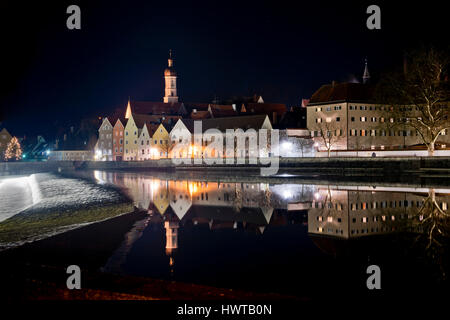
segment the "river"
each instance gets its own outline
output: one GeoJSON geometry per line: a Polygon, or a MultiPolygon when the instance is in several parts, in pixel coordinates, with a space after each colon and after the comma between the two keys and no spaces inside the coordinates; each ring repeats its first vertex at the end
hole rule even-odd
{"type": "MultiPolygon", "coordinates": [[[[72,236],[69,230],[61,240],[51,242],[51,238],[34,242],[28,250],[39,252],[44,246],[47,254],[53,250],[64,251],[65,257],[75,257],[73,262],[82,265],[88,260],[87,268],[106,273],[205,285],[222,288],[313,298],[336,296],[349,292],[355,295],[370,294],[366,282],[368,277],[367,268],[374,264],[381,269],[381,289],[389,296],[420,294],[424,290],[448,289],[448,245],[450,188],[441,187],[437,188],[409,185],[365,185],[357,183],[298,183],[271,183],[251,177],[205,177],[200,174],[175,177],[163,172],[126,172],[86,171],[77,173],[75,178],[89,181],[99,186],[118,188],[129,196],[135,207],[139,208],[140,215],[127,222],[98,222],[97,240],[90,232],[81,228],[72,236]],[[95,262],[88,259],[88,253],[96,256],[95,262]]],[[[48,264],[60,262],[53,255],[48,264]]]]}

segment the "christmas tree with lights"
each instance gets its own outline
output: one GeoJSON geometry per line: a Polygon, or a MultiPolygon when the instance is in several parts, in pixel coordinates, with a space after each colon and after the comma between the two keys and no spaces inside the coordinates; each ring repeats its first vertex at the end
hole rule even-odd
{"type": "Polygon", "coordinates": [[[22,156],[22,150],[19,142],[17,138],[15,137],[13,137],[8,144],[7,148],[5,152],[5,160],[7,161],[11,159],[19,160],[22,156]]]}

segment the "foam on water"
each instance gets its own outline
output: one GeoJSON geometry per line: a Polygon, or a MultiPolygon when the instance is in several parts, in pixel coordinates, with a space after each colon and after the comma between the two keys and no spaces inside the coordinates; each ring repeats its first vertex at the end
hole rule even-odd
{"type": "Polygon", "coordinates": [[[39,188],[36,184],[32,186],[33,183],[30,184],[30,177],[16,177],[12,178],[7,178],[2,180],[0,184],[0,222],[5,220],[26,209],[34,205],[35,201],[39,201],[39,188]],[[33,189],[34,189],[35,196],[33,198],[33,189]]]}

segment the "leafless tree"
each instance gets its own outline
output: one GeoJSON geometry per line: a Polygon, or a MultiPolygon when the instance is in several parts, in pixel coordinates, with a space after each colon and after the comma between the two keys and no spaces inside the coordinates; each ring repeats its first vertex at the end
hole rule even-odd
{"type": "Polygon", "coordinates": [[[302,157],[304,157],[304,153],[305,149],[307,150],[311,148],[312,148],[314,143],[312,139],[299,138],[298,141],[300,148],[302,157]]]}
{"type": "Polygon", "coordinates": [[[328,157],[332,156],[331,155],[331,151],[335,146],[339,140],[339,139],[343,137],[343,135],[337,134],[338,130],[341,134],[342,132],[341,127],[336,124],[337,123],[327,122],[322,122],[317,124],[317,126],[319,133],[319,137],[320,139],[323,143],[328,153],[328,157]]]}
{"type": "Polygon", "coordinates": [[[382,102],[390,105],[388,112],[398,126],[407,127],[416,131],[421,140],[426,146],[430,155],[433,155],[435,148],[435,144],[440,136],[445,130],[450,128],[449,111],[450,91],[450,87],[448,79],[449,67],[449,58],[447,54],[432,48],[430,49],[422,49],[411,53],[408,58],[403,72],[395,72],[388,75],[380,83],[377,88],[377,98],[382,102]]]}

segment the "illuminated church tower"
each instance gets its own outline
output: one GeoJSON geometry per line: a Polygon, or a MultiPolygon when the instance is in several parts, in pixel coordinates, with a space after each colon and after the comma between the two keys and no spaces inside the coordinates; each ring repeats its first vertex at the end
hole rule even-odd
{"type": "Polygon", "coordinates": [[[171,50],[169,51],[168,68],[166,68],[164,72],[165,84],[165,95],[163,99],[164,104],[165,103],[169,103],[178,102],[176,83],[177,76],[175,71],[173,67],[172,51],[171,50]]]}

